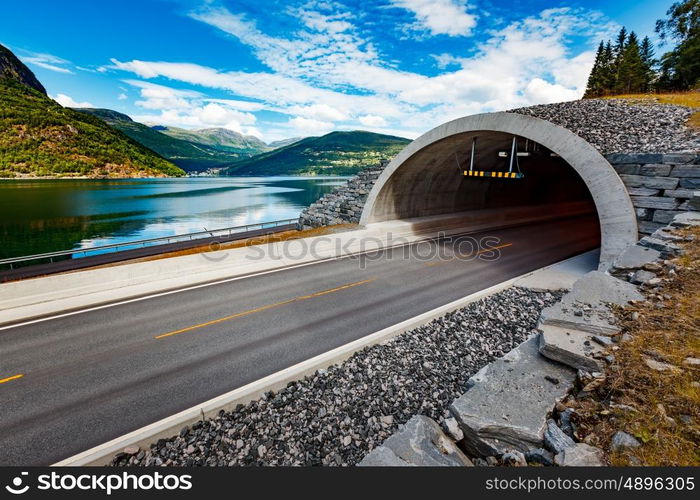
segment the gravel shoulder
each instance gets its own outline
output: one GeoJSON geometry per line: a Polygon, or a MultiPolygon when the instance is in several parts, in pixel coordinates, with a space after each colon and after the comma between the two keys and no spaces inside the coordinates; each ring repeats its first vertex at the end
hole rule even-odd
{"type": "Polygon", "coordinates": [[[115,457],[111,465],[220,466],[251,465],[354,465],[416,414],[427,415],[443,426],[449,404],[466,390],[468,379],[481,368],[507,353],[532,335],[542,309],[558,301],[561,293],[535,292],[521,288],[510,288],[394,338],[390,342],[365,348],[344,362],[300,381],[291,383],[284,389],[214,418],[183,428],[178,436],[160,440],[148,450],[130,450],[115,457]]]}

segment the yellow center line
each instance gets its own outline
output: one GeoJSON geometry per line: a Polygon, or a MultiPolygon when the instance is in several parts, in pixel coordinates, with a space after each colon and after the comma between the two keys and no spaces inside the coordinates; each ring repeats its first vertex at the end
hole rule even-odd
{"type": "Polygon", "coordinates": [[[1,379],[0,380],[0,384],[2,384],[24,377],[24,374],[18,374],[13,376],[1,379]]]}
{"type": "MultiPolygon", "coordinates": [[[[513,243],[508,243],[501,245],[484,249],[472,254],[462,255],[460,257],[472,257],[476,256],[496,250],[508,247],[513,245],[513,243]]],[[[431,267],[441,265],[452,261],[456,259],[451,259],[446,261],[431,262],[424,265],[431,267]]]]}
{"type": "Polygon", "coordinates": [[[343,290],[358,286],[372,282],[374,278],[344,285],[334,288],[317,292],[307,295],[300,296],[276,303],[270,304],[244,311],[220,318],[188,327],[162,334],[155,337],[155,339],[160,339],[176,335],[197,329],[231,320],[289,304],[306,300],[318,297],[343,290]]]}

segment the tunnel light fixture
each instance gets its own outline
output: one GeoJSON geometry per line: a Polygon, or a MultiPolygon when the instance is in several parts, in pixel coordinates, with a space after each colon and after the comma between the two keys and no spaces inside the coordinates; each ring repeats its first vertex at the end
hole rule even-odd
{"type": "MultiPolygon", "coordinates": [[[[528,157],[532,155],[532,153],[530,152],[517,152],[517,157],[528,157]]],[[[498,153],[498,157],[504,158],[508,158],[510,154],[506,151],[501,151],[498,153]]]]}
{"type": "Polygon", "coordinates": [[[492,178],[496,178],[519,179],[524,178],[524,174],[517,172],[490,171],[464,170],[464,176],[473,177],[492,178]]]}

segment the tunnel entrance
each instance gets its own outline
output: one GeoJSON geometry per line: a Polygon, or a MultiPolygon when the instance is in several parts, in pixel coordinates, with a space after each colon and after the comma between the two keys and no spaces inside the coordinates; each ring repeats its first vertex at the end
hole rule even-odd
{"type": "Polygon", "coordinates": [[[570,131],[537,118],[510,113],[491,113],[462,118],[437,127],[409,144],[383,171],[369,195],[361,217],[361,224],[433,216],[483,213],[495,217],[506,213],[508,217],[537,212],[569,214],[575,213],[597,219],[596,236],[601,242],[601,268],[608,265],[623,249],[637,241],[637,230],[635,213],[625,187],[615,171],[595,148],[570,131]],[[506,173],[523,173],[522,178],[514,178],[506,173]],[[503,176],[490,176],[490,172],[504,172],[503,176]],[[513,138],[518,154],[513,156],[513,138]],[[476,145],[472,158],[472,144],[476,137],[476,145]],[[486,173],[474,175],[473,171],[486,173]]]}

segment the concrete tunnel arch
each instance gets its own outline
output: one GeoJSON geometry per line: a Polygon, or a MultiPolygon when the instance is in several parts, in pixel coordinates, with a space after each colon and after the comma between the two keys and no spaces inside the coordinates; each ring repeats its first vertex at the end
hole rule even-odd
{"type": "Polygon", "coordinates": [[[477,135],[490,134],[494,137],[519,137],[537,143],[555,154],[576,172],[585,185],[595,206],[600,226],[601,251],[599,268],[604,269],[627,247],[636,243],[638,236],[636,213],[625,186],[615,170],[594,146],[569,130],[542,119],[517,113],[497,112],[464,117],[443,124],[429,131],[406,146],[386,167],[378,178],[367,198],[360,219],[361,225],[384,221],[404,219],[440,213],[449,213],[445,206],[434,208],[427,204],[443,204],[454,195],[454,170],[449,178],[445,175],[439,176],[435,171],[448,162],[454,162],[455,142],[477,135]],[[409,169],[433,175],[400,176],[409,169]],[[398,189],[393,185],[397,178],[409,184],[398,189]]]}

